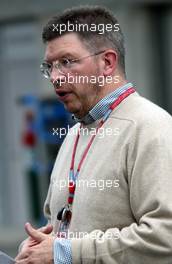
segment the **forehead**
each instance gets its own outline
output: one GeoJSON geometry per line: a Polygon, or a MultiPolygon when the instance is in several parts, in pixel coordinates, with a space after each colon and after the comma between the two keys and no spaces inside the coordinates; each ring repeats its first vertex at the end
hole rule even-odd
{"type": "Polygon", "coordinates": [[[78,37],[76,33],[69,33],[71,34],[66,34],[60,37],[54,39],[48,42],[46,46],[45,55],[45,60],[50,61],[52,61],[57,58],[61,56],[65,56],[67,54],[76,55],[78,56],[83,54],[83,51],[87,51],[85,47],[82,43],[80,39],[78,37]]]}

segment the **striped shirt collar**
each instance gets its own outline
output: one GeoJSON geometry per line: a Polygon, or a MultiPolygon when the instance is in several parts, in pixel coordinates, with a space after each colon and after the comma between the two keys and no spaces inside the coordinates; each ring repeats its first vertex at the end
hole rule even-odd
{"type": "Polygon", "coordinates": [[[104,116],[108,109],[111,104],[124,92],[128,89],[132,87],[133,87],[132,83],[126,83],[126,84],[118,88],[100,100],[85,116],[81,119],[78,118],[73,115],[73,117],[76,122],[80,122],[86,124],[86,125],[90,124],[95,121],[102,118],[104,116]]]}

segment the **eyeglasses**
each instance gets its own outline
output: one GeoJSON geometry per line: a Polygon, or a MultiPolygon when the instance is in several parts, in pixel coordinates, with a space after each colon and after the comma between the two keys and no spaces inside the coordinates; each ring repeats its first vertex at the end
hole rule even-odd
{"type": "Polygon", "coordinates": [[[43,62],[40,66],[40,70],[43,75],[46,79],[50,79],[51,73],[53,69],[54,66],[60,73],[64,75],[68,73],[74,65],[75,63],[87,58],[90,57],[98,55],[106,51],[104,50],[103,50],[87,56],[76,59],[73,59],[63,58],[53,62],[54,63],[49,63],[46,61],[43,62]]]}

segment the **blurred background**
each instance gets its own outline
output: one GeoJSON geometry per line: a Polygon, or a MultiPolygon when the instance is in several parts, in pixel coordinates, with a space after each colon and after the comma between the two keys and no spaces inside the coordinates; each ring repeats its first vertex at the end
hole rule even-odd
{"type": "Polygon", "coordinates": [[[138,92],[142,95],[156,103],[172,114],[172,22],[172,1],[161,0],[157,1],[150,0],[146,1],[138,0],[86,0],[77,0],[73,3],[67,0],[46,1],[42,0],[31,1],[21,0],[0,0],[0,249],[14,257],[17,253],[17,247],[25,236],[24,229],[24,222],[29,221],[36,226],[40,226],[46,223],[42,211],[43,205],[46,195],[53,163],[63,139],[53,134],[53,127],[64,127],[72,123],[71,117],[57,100],[52,88],[48,81],[44,80],[40,73],[39,66],[44,56],[44,46],[41,40],[42,27],[51,16],[62,11],[66,8],[83,4],[94,4],[103,5],[111,9],[117,17],[124,32],[126,44],[126,67],[128,80],[134,83],[138,92]]]}

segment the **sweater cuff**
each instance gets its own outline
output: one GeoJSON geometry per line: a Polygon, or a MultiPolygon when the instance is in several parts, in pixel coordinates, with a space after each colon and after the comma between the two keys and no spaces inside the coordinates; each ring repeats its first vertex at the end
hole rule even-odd
{"type": "Polygon", "coordinates": [[[85,237],[83,238],[71,239],[71,246],[72,256],[72,260],[74,264],[86,263],[93,264],[96,262],[94,252],[95,254],[94,250],[95,246],[93,246],[94,240],[89,238],[90,237],[85,237]],[[86,262],[82,261],[85,259],[86,262]]]}
{"type": "Polygon", "coordinates": [[[54,241],[54,264],[72,264],[72,255],[71,244],[70,240],[62,238],[56,238],[54,241]]]}

